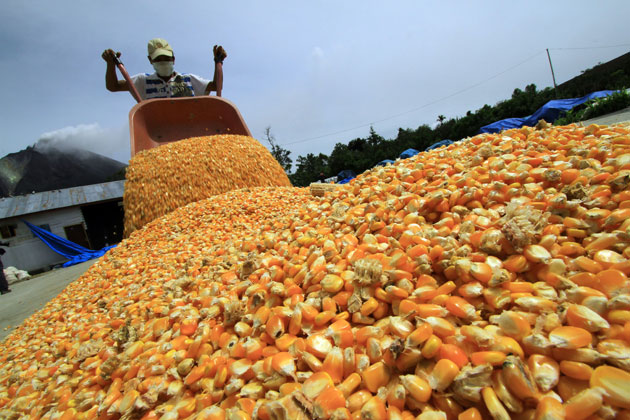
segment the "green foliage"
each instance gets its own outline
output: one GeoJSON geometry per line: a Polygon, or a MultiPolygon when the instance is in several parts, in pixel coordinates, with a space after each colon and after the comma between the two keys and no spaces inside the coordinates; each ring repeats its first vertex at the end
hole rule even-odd
{"type": "Polygon", "coordinates": [[[288,150],[283,148],[277,144],[275,138],[271,133],[271,127],[267,127],[265,130],[265,135],[267,140],[271,146],[271,153],[278,162],[282,167],[287,174],[289,173],[292,166],[292,159],[289,157],[291,152],[288,150]]]}
{"type": "Polygon", "coordinates": [[[562,117],[558,119],[554,122],[554,125],[564,125],[590,119],[626,108],[630,106],[630,94],[625,90],[615,92],[609,96],[601,98],[596,98],[570,110],[562,117]]]}
{"type": "Polygon", "coordinates": [[[566,98],[576,97],[580,97],[592,92],[600,90],[619,90],[624,88],[630,86],[630,54],[627,53],[606,63],[599,63],[592,68],[583,71],[581,75],[570,80],[564,83],[558,87],[559,92],[559,96],[566,98]]]}
{"type": "Polygon", "coordinates": [[[316,155],[309,153],[306,157],[300,156],[297,159],[297,168],[295,173],[289,175],[289,179],[294,186],[304,187],[317,180],[320,173],[323,172],[326,174],[328,169],[328,156],[321,154],[316,155]]]}
{"type": "MultiPolygon", "coordinates": [[[[535,84],[529,84],[522,90],[517,88],[513,92],[511,98],[491,106],[487,104],[475,111],[468,111],[465,116],[448,119],[440,114],[437,118],[438,125],[433,129],[427,125],[422,125],[415,129],[407,128],[399,128],[396,138],[388,140],[377,134],[371,126],[367,138],[357,138],[345,144],[337,143],[329,156],[309,154],[305,157],[298,157],[296,173],[288,175],[294,186],[307,186],[318,179],[320,172],[324,173],[326,177],[334,176],[342,170],[349,169],[358,174],[373,167],[378,162],[385,159],[396,159],[402,151],[411,148],[422,151],[431,145],[445,139],[458,140],[478,134],[481,127],[502,119],[514,117],[524,117],[530,115],[551,99],[580,97],[591,92],[602,90],[617,90],[630,85],[630,53],[606,63],[599,64],[592,69],[584,71],[582,75],[560,85],[556,90],[549,88],[538,90],[535,84]]],[[[630,106],[629,95],[625,92],[609,99],[586,105],[582,115],[572,117],[583,119],[590,118],[630,106]]]]}

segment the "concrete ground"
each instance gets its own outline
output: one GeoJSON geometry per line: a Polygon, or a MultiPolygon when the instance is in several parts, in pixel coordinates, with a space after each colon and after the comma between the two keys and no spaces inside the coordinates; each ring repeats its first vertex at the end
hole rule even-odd
{"type": "Polygon", "coordinates": [[[99,259],[94,259],[70,267],[57,269],[34,276],[29,280],[15,283],[9,286],[12,292],[0,296],[0,341],[4,340],[16,326],[20,325],[24,320],[45,306],[46,303],[58,295],[66,286],[84,273],[84,272],[99,259]]]}
{"type": "MultiPolygon", "coordinates": [[[[0,342],[16,327],[21,324],[24,320],[44,306],[47,302],[55,297],[70,283],[82,275],[98,259],[94,259],[74,266],[58,269],[38,275],[29,280],[11,285],[12,293],[0,295],[0,342]]],[[[592,123],[607,125],[621,122],[630,121],[630,108],[610,114],[583,122],[585,126],[592,123]]]]}
{"type": "Polygon", "coordinates": [[[609,114],[592,119],[583,121],[583,123],[585,126],[592,123],[595,123],[599,125],[608,125],[623,122],[630,121],[630,107],[627,108],[610,114],[609,114]]]}

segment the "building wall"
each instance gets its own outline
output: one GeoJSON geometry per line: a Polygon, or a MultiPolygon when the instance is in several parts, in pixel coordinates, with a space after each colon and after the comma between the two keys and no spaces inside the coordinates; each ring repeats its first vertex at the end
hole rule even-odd
{"type": "Polygon", "coordinates": [[[15,237],[6,238],[2,237],[1,241],[11,243],[2,259],[5,267],[11,266],[31,272],[36,271],[45,271],[58,264],[64,263],[67,259],[53,251],[37,237],[33,235],[30,229],[20,220],[25,220],[35,225],[48,225],[52,233],[61,237],[67,238],[63,227],[81,224],[85,227],[85,223],[79,206],[74,206],[25,215],[15,218],[0,219],[0,225],[12,224],[17,226],[15,237]]]}

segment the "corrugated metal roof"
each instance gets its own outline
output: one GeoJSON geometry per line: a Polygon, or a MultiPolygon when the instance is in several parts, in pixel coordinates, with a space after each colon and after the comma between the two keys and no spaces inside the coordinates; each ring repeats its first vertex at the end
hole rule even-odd
{"type": "Polygon", "coordinates": [[[122,198],[124,190],[124,180],[50,191],[35,193],[21,196],[0,198],[0,219],[14,217],[49,210],[109,200],[122,198]]]}

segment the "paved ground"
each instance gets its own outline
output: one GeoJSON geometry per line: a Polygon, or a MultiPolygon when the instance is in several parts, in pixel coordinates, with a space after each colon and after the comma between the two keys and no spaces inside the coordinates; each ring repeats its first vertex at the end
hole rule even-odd
{"type": "Polygon", "coordinates": [[[15,283],[10,286],[12,292],[4,295],[0,295],[0,342],[17,326],[21,324],[24,320],[43,307],[49,301],[55,297],[70,283],[76,279],[81,275],[93,264],[99,260],[95,259],[72,266],[54,270],[35,276],[29,280],[15,283]]]}
{"type": "Polygon", "coordinates": [[[586,125],[593,123],[601,125],[608,125],[617,123],[621,122],[630,121],[630,107],[604,116],[599,117],[589,120],[583,121],[583,124],[586,125]]]}
{"type": "MultiPolygon", "coordinates": [[[[36,276],[29,280],[11,285],[12,293],[0,296],[0,341],[4,339],[11,331],[25,319],[40,309],[50,300],[56,296],[69,284],[85,272],[98,259],[94,259],[71,267],[58,269],[36,276]]],[[[586,125],[592,123],[607,125],[630,120],[630,108],[628,108],[611,114],[582,122],[586,125]]]]}

